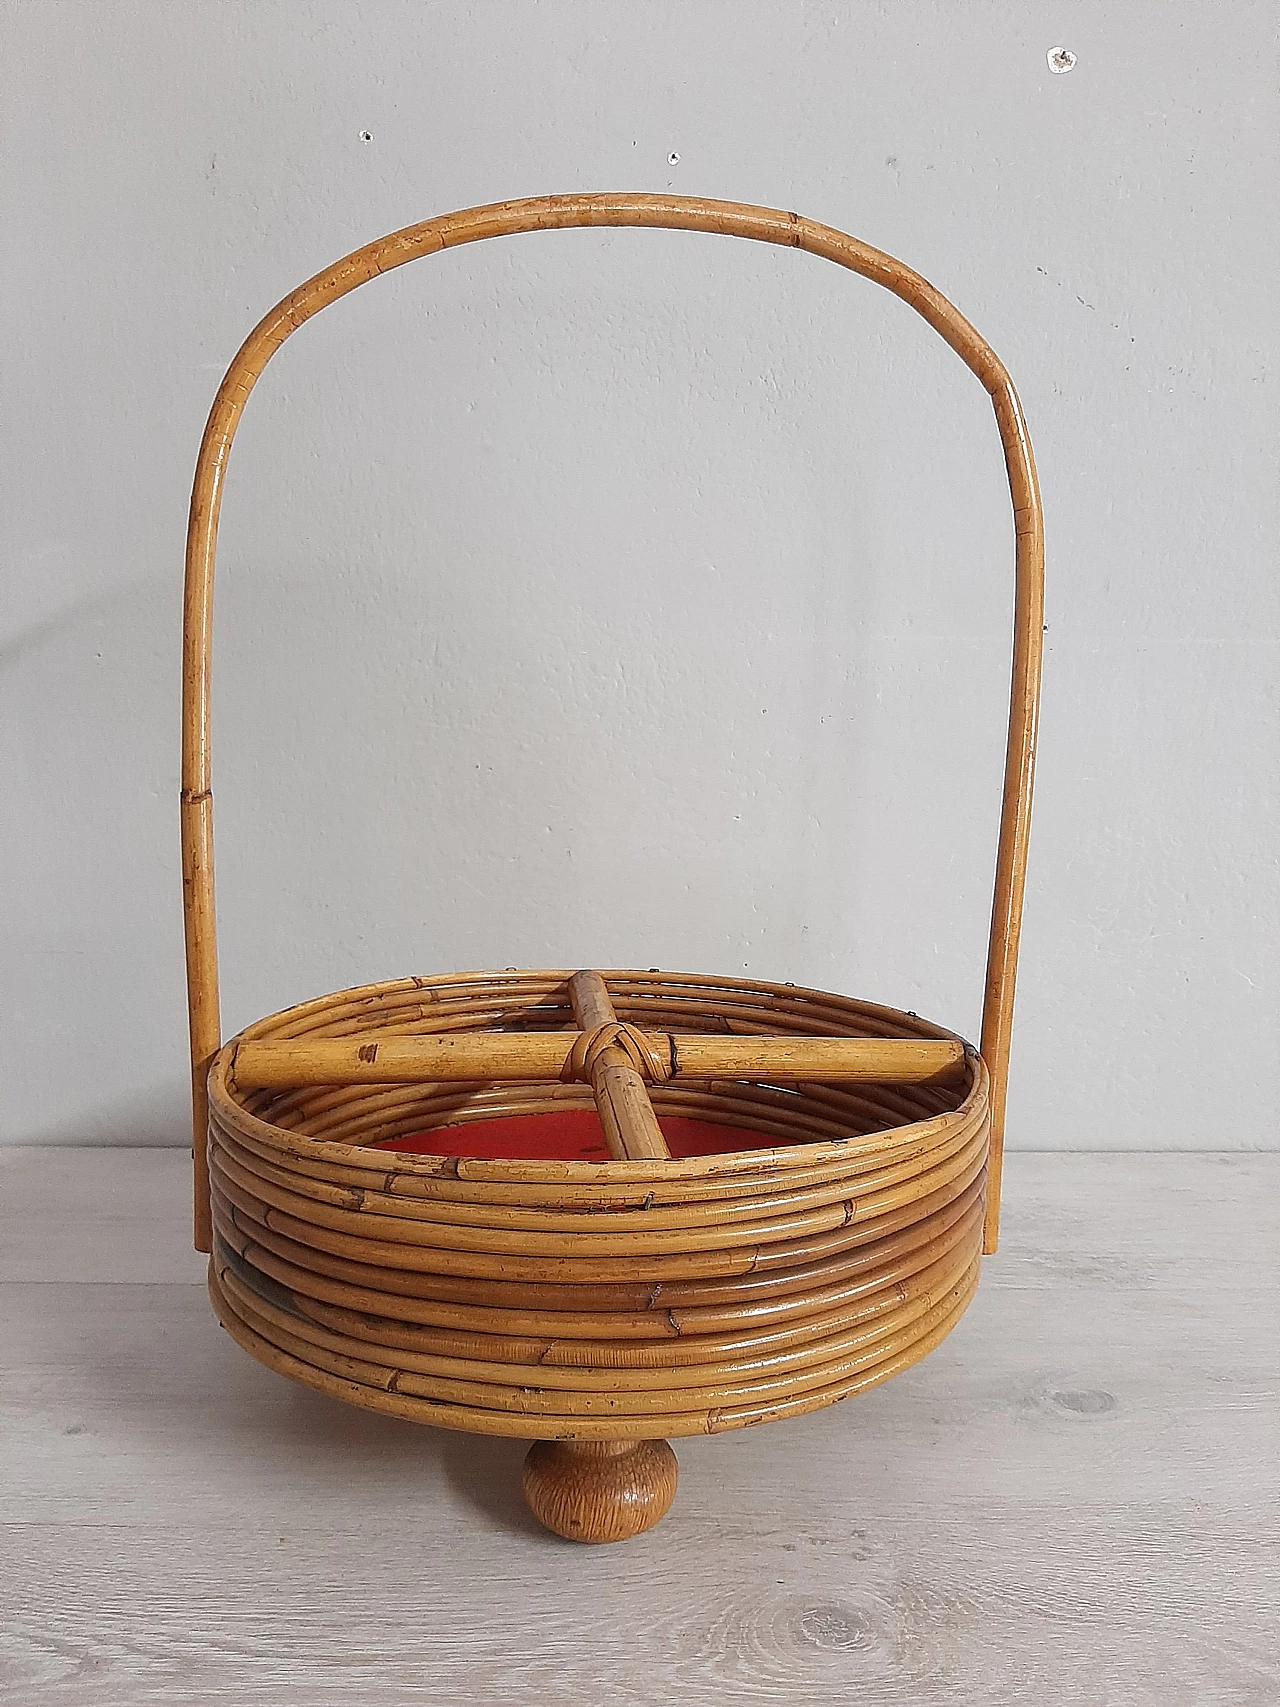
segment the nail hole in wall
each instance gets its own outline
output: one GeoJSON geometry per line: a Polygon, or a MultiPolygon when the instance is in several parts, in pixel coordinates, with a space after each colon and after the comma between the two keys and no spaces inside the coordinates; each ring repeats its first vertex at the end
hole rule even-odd
{"type": "Polygon", "coordinates": [[[672,150],[668,155],[668,164],[673,165],[678,164],[680,160],[680,156],[678,152],[672,150]]]}
{"type": "Polygon", "coordinates": [[[361,142],[369,143],[372,139],[372,133],[366,130],[362,130],[359,134],[361,142]]]}
{"type": "Polygon", "coordinates": [[[1058,46],[1050,49],[1047,54],[1047,61],[1050,71],[1057,74],[1070,72],[1075,66],[1077,62],[1077,55],[1064,47],[1058,46]]]}

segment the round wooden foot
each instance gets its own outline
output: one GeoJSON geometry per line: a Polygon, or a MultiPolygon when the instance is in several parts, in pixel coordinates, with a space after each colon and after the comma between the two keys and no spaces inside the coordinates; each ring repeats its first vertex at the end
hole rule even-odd
{"type": "Polygon", "coordinates": [[[666,1440],[623,1441],[596,1442],[536,1441],[528,1452],[523,1469],[523,1488],[528,1503],[541,1524],[570,1540],[600,1543],[627,1539],[649,1529],[665,1515],[675,1495],[679,1463],[666,1440]]]}

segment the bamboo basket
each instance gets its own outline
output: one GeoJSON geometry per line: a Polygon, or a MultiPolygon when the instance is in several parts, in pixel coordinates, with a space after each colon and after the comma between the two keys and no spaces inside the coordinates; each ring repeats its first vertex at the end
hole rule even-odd
{"type": "Polygon", "coordinates": [[[234,358],[215,400],[199,455],[190,514],[184,615],[182,844],[194,1117],[195,1245],[210,1254],[209,1290],[220,1321],[247,1351],[275,1370],[348,1402],[433,1425],[531,1439],[523,1486],[546,1526],[575,1540],[617,1540],[651,1527],[672,1502],[678,1469],[667,1440],[797,1416],[871,1387],[921,1358],[953,1328],[976,1289],[981,1256],[996,1249],[1004,1105],[1032,787],[1042,628],[1043,533],[1033,456],[1015,390],[992,350],[935,288],[897,261],[835,230],[779,210],[676,197],[586,194],[511,202],[436,218],[368,245],[304,284],[263,319],[234,358]],[[729,235],[804,249],[883,285],[919,311],[991,394],[1015,511],[1016,587],[1009,731],[980,1049],[911,1014],[793,985],[651,970],[483,972],[403,979],[329,995],[262,1020],[223,1045],[218,1008],[209,726],[212,589],[222,479],[245,401],[272,354],[313,313],[388,269],[457,244],[541,229],[649,225],[729,235]],[[587,1148],[538,1151],[538,1133],[595,1132],[587,1148]]]}

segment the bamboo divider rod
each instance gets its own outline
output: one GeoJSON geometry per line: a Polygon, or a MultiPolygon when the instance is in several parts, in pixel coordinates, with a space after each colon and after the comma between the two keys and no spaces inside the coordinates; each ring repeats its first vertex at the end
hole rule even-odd
{"type": "MultiPolygon", "coordinates": [[[[669,1159],[670,1153],[645,1087],[644,1079],[624,1049],[617,1044],[606,1044],[588,1056],[587,1070],[610,1154],[619,1160],[669,1159]]],[[[583,970],[575,972],[568,985],[574,1015],[585,1034],[619,1023],[604,981],[597,971],[583,970]]]]}
{"type": "MultiPolygon", "coordinates": [[[[524,1082],[559,1079],[581,1032],[455,1033],[375,1040],[245,1041],[234,1047],[227,1073],[235,1091],[292,1089],[311,1086],[424,1084],[452,1081],[524,1082]]],[[[654,1051],[673,1063],[672,1080],[750,1079],[824,1083],[922,1083],[949,1078],[964,1067],[964,1046],[959,1040],[805,1037],[696,1036],[649,1032],[641,1034],[654,1051]]],[[[642,1078],[620,1048],[602,1051],[601,1064],[642,1078]]]]}

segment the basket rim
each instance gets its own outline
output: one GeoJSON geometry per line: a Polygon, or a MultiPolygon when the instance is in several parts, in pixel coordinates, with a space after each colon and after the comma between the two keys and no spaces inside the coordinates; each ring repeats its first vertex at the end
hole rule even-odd
{"type": "MultiPolygon", "coordinates": [[[[229,1090],[226,1076],[236,1048],[243,1041],[280,1035],[280,1025],[315,1017],[331,1008],[366,1001],[371,1006],[390,994],[509,986],[513,991],[550,980],[567,985],[573,970],[506,968],[403,977],[348,987],[279,1010],[251,1023],[221,1046],[210,1065],[208,1077],[210,1117],[274,1147],[373,1171],[430,1178],[454,1178],[478,1185],[511,1183],[556,1184],[607,1189],[653,1181],[731,1180],[745,1174],[784,1175],[794,1168],[832,1166],[854,1155],[924,1140],[985,1115],[989,1100],[989,1071],[979,1051],[959,1034],[911,1012],[812,987],[759,979],[645,969],[600,969],[607,980],[697,991],[746,991],[785,1001],[811,1000],[847,1009],[851,1015],[903,1026],[905,1034],[964,1043],[969,1085],[957,1107],[926,1118],[844,1138],[815,1140],[697,1156],[599,1162],[524,1158],[462,1158],[445,1154],[394,1151],[340,1140],[318,1139],[251,1113],[229,1090]]],[[[733,1123],[750,1131],[749,1115],[733,1123]]],[[[501,1032],[502,1026],[477,1026],[477,1030],[501,1032]]]]}

